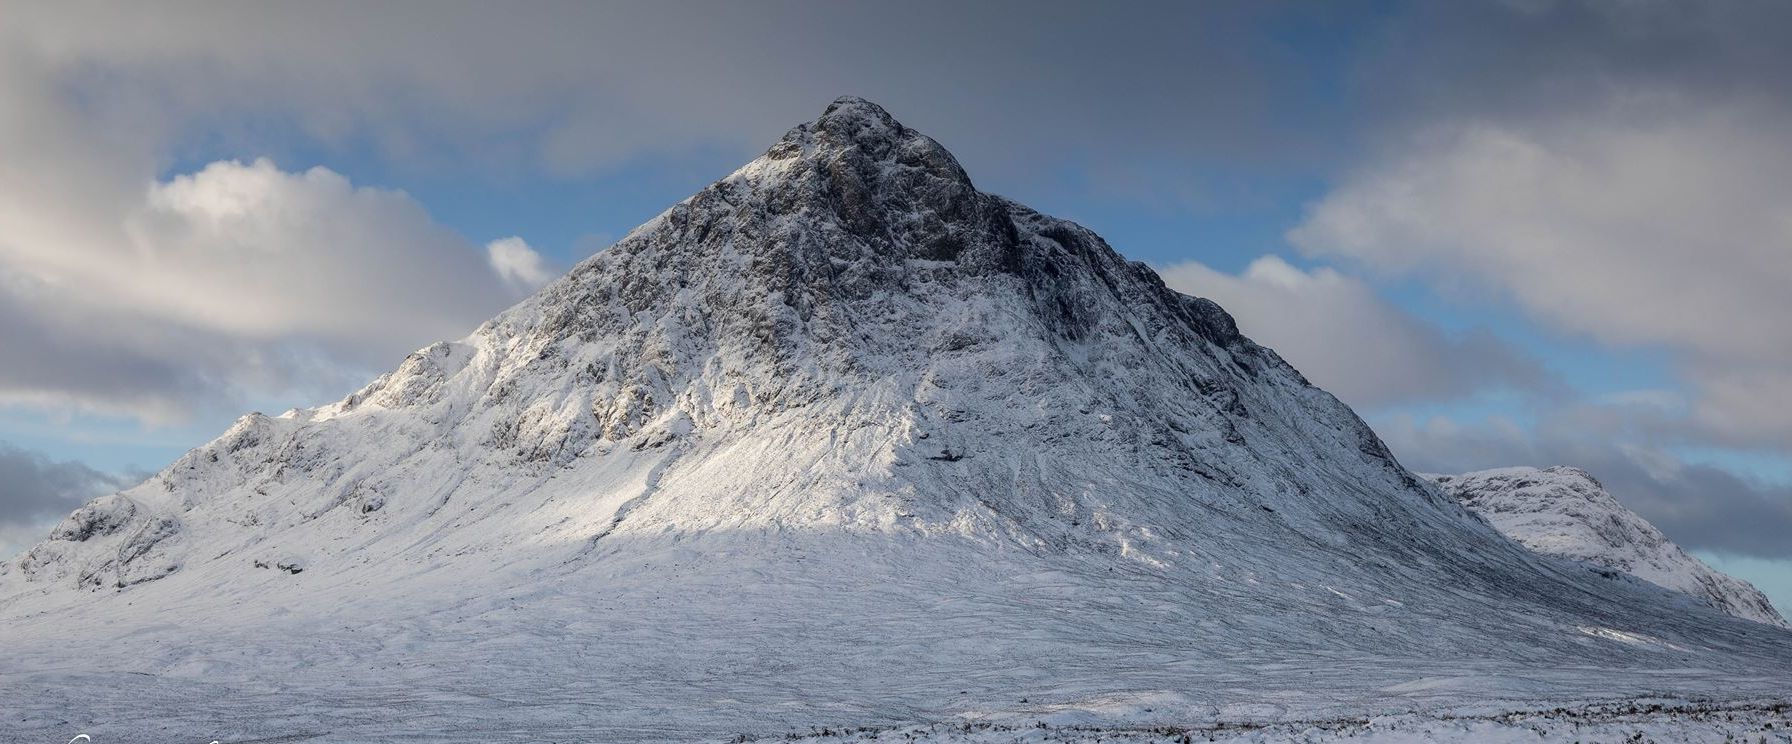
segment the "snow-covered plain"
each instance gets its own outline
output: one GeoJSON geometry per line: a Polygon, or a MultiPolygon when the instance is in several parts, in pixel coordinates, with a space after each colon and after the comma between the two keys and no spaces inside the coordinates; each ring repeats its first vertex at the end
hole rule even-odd
{"type": "Polygon", "coordinates": [[[139,486],[84,506],[23,557],[0,567],[0,728],[9,740],[180,741],[692,741],[938,724],[1045,725],[1073,738],[1090,728],[1286,724],[1416,715],[1414,720],[1637,699],[1695,700],[1761,717],[1792,688],[1792,632],[1733,618],[1644,581],[1527,552],[1402,467],[1349,409],[1239,333],[1218,305],[1177,294],[1084,229],[975,190],[950,153],[867,102],[843,98],[739,171],[679,204],[461,341],[432,345],[343,402],[275,417],[252,415],[139,486]]]}

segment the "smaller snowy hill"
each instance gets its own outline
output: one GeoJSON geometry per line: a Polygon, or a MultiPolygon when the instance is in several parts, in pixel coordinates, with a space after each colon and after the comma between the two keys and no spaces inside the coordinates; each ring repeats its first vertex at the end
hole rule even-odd
{"type": "Polygon", "coordinates": [[[1669,540],[1660,530],[1619,503],[1596,479],[1580,469],[1567,467],[1536,468],[1510,467],[1453,475],[1427,475],[1440,487],[1501,532],[1537,553],[1574,560],[1619,571],[1699,599],[1733,616],[1783,627],[1788,625],[1764,595],[1751,584],[1715,570],[1669,540]]]}

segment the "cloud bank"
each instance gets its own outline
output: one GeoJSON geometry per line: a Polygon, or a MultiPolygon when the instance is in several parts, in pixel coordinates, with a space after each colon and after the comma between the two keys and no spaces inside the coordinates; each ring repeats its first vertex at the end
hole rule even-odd
{"type": "Polygon", "coordinates": [[[1498,418],[1463,424],[1442,417],[1423,419],[1405,414],[1375,419],[1376,430],[1409,468],[1426,472],[1457,473],[1494,467],[1572,465],[1592,473],[1615,497],[1688,549],[1767,559],[1792,561],[1792,485],[1761,482],[1710,465],[1691,463],[1661,450],[1587,438],[1576,426],[1547,421],[1539,430],[1498,418]]]}
{"type": "Polygon", "coordinates": [[[1064,159],[1107,163],[1255,159],[1292,163],[1313,150],[1288,111],[1307,105],[1300,60],[1274,32],[1287,12],[1266,4],[1144,3],[1131,13],[1090,13],[1082,2],[1000,0],[973,4],[927,1],[901,5],[781,2],[555,4],[530,9],[399,1],[376,4],[232,5],[193,3],[108,7],[103,14],[65,5],[21,4],[11,7],[0,40],[39,99],[78,91],[92,118],[131,124],[130,138],[176,144],[193,124],[204,124],[222,144],[287,135],[378,150],[389,157],[576,175],[616,166],[644,153],[718,146],[746,151],[760,148],[840,94],[872,96],[980,162],[971,171],[1038,175],[1037,152],[1050,147],[1064,159]]]}
{"type": "Polygon", "coordinates": [[[1028,179],[1040,173],[1038,153],[1050,146],[1058,163],[1228,160],[1241,152],[1292,163],[1282,112],[1298,65],[1258,23],[1273,11],[1166,4],[1152,10],[1163,22],[1144,25],[1068,3],[935,4],[926,8],[841,4],[565,5],[529,11],[402,1],[377,5],[218,5],[176,2],[154,8],[11,4],[0,27],[0,309],[0,339],[28,359],[0,370],[0,401],[174,421],[199,405],[233,407],[246,397],[303,388],[298,400],[332,396],[416,346],[460,334],[556,272],[519,238],[477,244],[440,226],[407,194],[353,183],[331,169],[283,170],[261,156],[298,152],[307,166],[318,153],[369,157],[392,167],[523,180],[585,177],[655,154],[759,148],[842,92],[875,96],[979,160],[972,169],[1028,179]],[[1103,55],[1063,55],[1064,35],[1106,40],[1103,55]],[[1130,90],[1113,84],[1142,70],[1155,72],[1130,90]]]}
{"type": "Polygon", "coordinates": [[[1481,391],[1507,389],[1542,391],[1555,384],[1535,362],[1484,330],[1455,335],[1405,312],[1380,298],[1369,284],[1326,268],[1306,272],[1273,255],[1253,261],[1241,275],[1233,276],[1192,261],[1159,268],[1167,285],[1183,293],[1213,299],[1234,315],[1243,331],[1255,340],[1273,348],[1310,379],[1353,406],[1366,407],[1464,398],[1481,391]]]}
{"type": "Polygon", "coordinates": [[[127,486],[124,478],[96,470],[78,462],[56,461],[37,453],[0,441],[0,560],[8,559],[28,545],[41,538],[48,524],[64,516],[87,500],[127,486]]]}
{"type": "Polygon", "coordinates": [[[1665,119],[1612,113],[1543,126],[1465,125],[1427,134],[1411,151],[1367,165],[1317,204],[1289,239],[1309,255],[1349,258],[1382,270],[1480,286],[1509,299],[1548,326],[1616,347],[1670,348],[1694,390],[1693,423],[1716,437],[1738,444],[1792,446],[1792,416],[1761,401],[1792,400],[1792,299],[1792,220],[1786,219],[1783,196],[1792,192],[1792,135],[1735,113],[1719,111],[1665,119]]]}
{"type": "Polygon", "coordinates": [[[1581,466],[1606,482],[1616,496],[1688,547],[1777,559],[1792,558],[1792,489],[1675,456],[1689,448],[1731,448],[1785,459],[1792,451],[1792,327],[1780,320],[1792,314],[1792,225],[1781,202],[1792,189],[1792,96],[1780,71],[1792,65],[1792,6],[1770,3],[1614,3],[1572,0],[1517,3],[1415,3],[1398,7],[1352,67],[1350,93],[1363,104],[1360,150],[1287,236],[1306,257],[1428,283],[1441,295],[1479,303],[1510,303],[1547,333],[1597,348],[1664,355],[1676,390],[1602,392],[1576,400],[1534,400],[1511,411],[1511,418],[1460,420],[1409,413],[1371,415],[1381,433],[1408,464],[1440,473],[1512,464],[1581,466]]]}
{"type": "MultiPolygon", "coordinates": [[[[60,405],[162,421],[177,420],[191,407],[227,405],[245,393],[295,390],[327,395],[433,339],[456,338],[539,284],[553,272],[521,239],[500,240],[489,256],[435,221],[404,193],[357,186],[326,168],[287,173],[268,160],[215,162],[194,173],[150,183],[132,199],[116,205],[90,205],[77,223],[13,220],[0,245],[0,332],[15,360],[0,368],[0,401],[60,405]]],[[[0,189],[0,202],[22,212],[31,193],[0,189]]]]}
{"type": "Polygon", "coordinates": [[[117,476],[99,471],[77,462],[54,461],[39,454],[0,441],[0,485],[0,519],[0,525],[11,525],[62,516],[87,500],[127,485],[117,476]]]}

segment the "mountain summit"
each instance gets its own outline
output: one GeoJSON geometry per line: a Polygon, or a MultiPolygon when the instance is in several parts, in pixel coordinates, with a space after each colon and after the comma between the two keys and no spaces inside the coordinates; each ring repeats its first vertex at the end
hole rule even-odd
{"type": "Polygon", "coordinates": [[[979,716],[1081,715],[1126,722],[1330,714],[1338,703],[1426,708],[1494,684],[1502,695],[1581,699],[1665,690],[1733,695],[1784,685],[1792,635],[1686,602],[1661,588],[1529,554],[1408,471],[1349,409],[1244,335],[1214,302],[1180,295],[1086,229],[977,190],[950,152],[863,99],[841,98],[744,167],[671,208],[458,342],[432,344],[342,402],[272,417],[253,414],[140,485],[84,506],[0,574],[0,615],[21,669],[66,670],[81,647],[116,651],[46,685],[6,691],[28,718],[79,715],[105,729],[81,691],[104,684],[135,718],[184,736],[198,720],[238,721],[258,738],[323,729],[360,741],[447,727],[499,739],[544,727],[603,740],[674,738],[979,716]],[[253,713],[298,701],[314,712],[271,729],[253,713]]]}

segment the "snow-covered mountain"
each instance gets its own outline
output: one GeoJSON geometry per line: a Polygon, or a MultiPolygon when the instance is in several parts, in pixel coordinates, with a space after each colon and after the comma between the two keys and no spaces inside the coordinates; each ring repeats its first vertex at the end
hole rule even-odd
{"type": "Polygon", "coordinates": [[[1679,693],[1712,697],[1778,694],[1792,678],[1792,633],[1727,617],[1657,587],[1530,554],[1403,467],[1352,411],[1241,333],[1217,304],[1178,294],[1084,228],[977,190],[949,152],[869,102],[843,97],[739,170],[681,202],[460,341],[429,346],[359,392],[325,407],[249,417],[140,485],[81,507],[36,547],[0,569],[0,688],[23,731],[149,731],[166,740],[293,736],[327,730],[337,739],[415,741],[418,731],[451,731],[470,740],[671,739],[976,717],[1124,723],[1291,718],[1487,703],[1679,693]]]}
{"type": "Polygon", "coordinates": [[[1597,480],[1583,470],[1569,467],[1510,467],[1453,475],[1426,476],[1504,534],[1538,553],[1574,560],[1622,572],[1702,600],[1733,616],[1784,627],[1787,623],[1760,591],[1746,581],[1718,572],[1681,548],[1648,522],[1619,503],[1597,480]]]}

